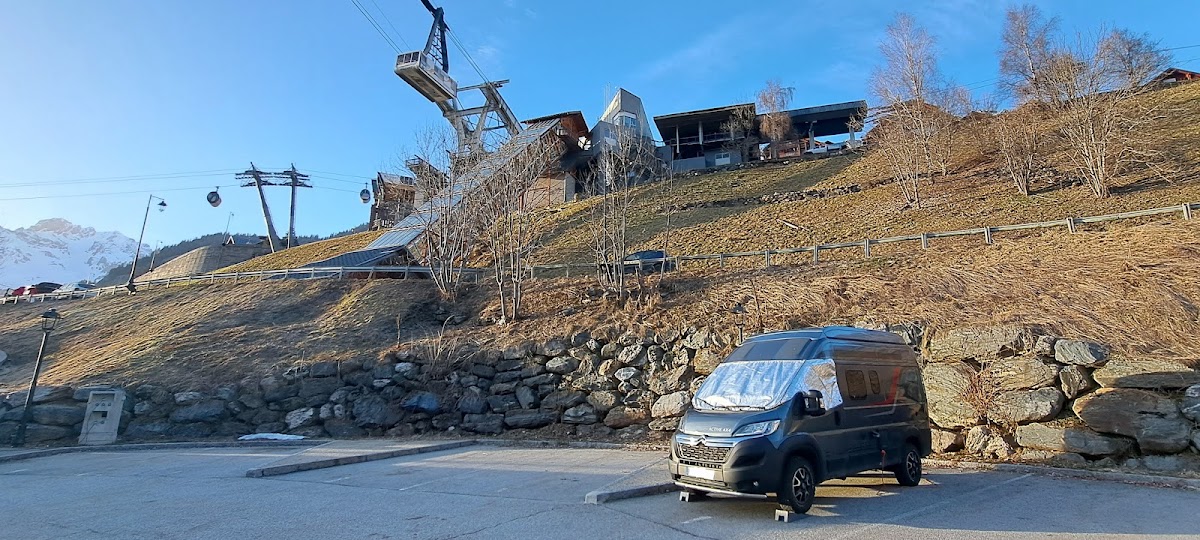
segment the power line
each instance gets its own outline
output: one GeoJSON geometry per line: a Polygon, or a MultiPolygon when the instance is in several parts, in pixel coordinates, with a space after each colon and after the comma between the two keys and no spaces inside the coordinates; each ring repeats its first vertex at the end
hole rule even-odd
{"type": "Polygon", "coordinates": [[[131,182],[138,181],[219,176],[224,176],[235,169],[224,169],[216,170],[170,173],[88,178],[46,180],[28,180],[19,182],[0,184],[0,188],[19,187],[32,187],[50,185],[62,185],[131,182]]]}
{"type": "Polygon", "coordinates": [[[374,18],[367,12],[357,0],[350,0],[351,2],[376,30],[379,34],[393,49],[398,54],[402,53],[400,49],[392,39],[387,34],[374,18]]]}
{"type": "MultiPolygon", "coordinates": [[[[12,201],[65,198],[78,197],[98,197],[118,195],[139,194],[198,190],[211,189],[212,186],[198,186],[194,187],[166,188],[150,190],[125,191],[117,192],[81,193],[74,193],[36,196],[9,198],[0,199],[0,201],[12,201]]],[[[216,188],[236,187],[236,185],[220,185],[216,188]]]]}
{"type": "Polygon", "coordinates": [[[470,55],[466,48],[462,44],[454,31],[447,28],[449,34],[451,39],[470,64],[483,80],[486,83],[491,83],[490,79],[486,76],[470,55]]]}
{"type": "Polygon", "coordinates": [[[387,23],[390,28],[394,31],[396,35],[401,41],[405,45],[406,49],[413,49],[407,42],[404,38],[402,34],[392,23],[386,14],[386,12],[377,4],[375,0],[371,0],[372,3],[387,23]]]}
{"type": "Polygon", "coordinates": [[[324,176],[318,175],[310,175],[310,177],[325,180],[357,185],[364,183],[368,179],[360,180],[350,180],[338,178],[324,176]]]}

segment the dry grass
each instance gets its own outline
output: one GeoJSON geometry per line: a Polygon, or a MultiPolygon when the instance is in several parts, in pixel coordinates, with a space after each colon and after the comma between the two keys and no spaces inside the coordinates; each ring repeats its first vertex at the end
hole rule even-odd
{"type": "MultiPolygon", "coordinates": [[[[145,380],[181,386],[204,387],[261,375],[278,366],[324,360],[343,360],[372,357],[396,342],[398,317],[407,336],[425,334],[441,326],[428,315],[438,305],[437,294],[422,281],[378,280],[367,282],[299,281],[205,285],[152,289],[134,295],[54,303],[65,318],[53,335],[42,380],[48,384],[108,381],[130,384],[145,380]]],[[[48,304],[0,305],[0,349],[9,353],[15,369],[0,376],[0,388],[13,388],[28,381],[39,337],[36,319],[48,304]]]]}
{"type": "Polygon", "coordinates": [[[214,272],[247,272],[296,268],[314,262],[326,259],[348,252],[364,248],[387,231],[369,231],[311,243],[254,258],[247,261],[220,269],[214,272]]]}
{"type": "Polygon", "coordinates": [[[1016,323],[1040,326],[1061,335],[1091,339],[1110,344],[1128,355],[1177,358],[1200,364],[1200,222],[1181,222],[1119,225],[1106,230],[1079,233],[1045,232],[1028,239],[998,238],[995,245],[969,248],[941,245],[931,251],[741,272],[702,271],[677,273],[664,282],[663,295],[641,305],[618,308],[601,304],[580,305],[573,295],[589,285],[586,280],[555,280],[535,282],[527,293],[528,305],[541,307],[532,318],[502,331],[511,336],[545,335],[570,329],[606,326],[629,328],[708,323],[733,336],[735,322],[727,310],[738,301],[750,310],[746,325],[757,331],[760,313],[766,329],[859,322],[894,323],[919,320],[934,326],[1016,323]],[[570,305],[579,313],[563,312],[570,305]]]}

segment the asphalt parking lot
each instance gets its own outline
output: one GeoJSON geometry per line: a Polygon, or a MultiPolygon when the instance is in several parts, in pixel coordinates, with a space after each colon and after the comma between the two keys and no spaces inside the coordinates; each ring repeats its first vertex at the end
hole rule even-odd
{"type": "Polygon", "coordinates": [[[613,450],[477,446],[263,478],[246,478],[247,469],[264,466],[301,451],[296,448],[233,448],[75,453],[0,464],[0,538],[408,538],[431,539],[470,538],[506,539],[565,538],[922,538],[1000,538],[1166,536],[1200,535],[1200,492],[999,472],[930,471],[922,486],[902,489],[890,477],[872,474],[820,486],[816,506],[809,515],[791,523],[773,522],[773,502],[723,498],[684,504],[672,493],[594,505],[584,504],[584,495],[638,471],[653,471],[662,464],[660,453],[613,450]]]}

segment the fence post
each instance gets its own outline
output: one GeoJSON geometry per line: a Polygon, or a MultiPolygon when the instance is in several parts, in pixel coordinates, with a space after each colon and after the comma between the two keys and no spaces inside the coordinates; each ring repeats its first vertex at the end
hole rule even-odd
{"type": "Polygon", "coordinates": [[[719,254],[718,257],[719,263],[719,267],[721,268],[725,268],[725,258],[724,254],[719,254]]]}
{"type": "Polygon", "coordinates": [[[771,252],[769,249],[764,251],[764,257],[765,267],[770,267],[771,265],[771,261],[770,254],[771,256],[771,252]]]}
{"type": "Polygon", "coordinates": [[[923,232],[921,235],[921,246],[923,250],[928,250],[929,246],[929,233],[923,232]]]}
{"type": "Polygon", "coordinates": [[[993,245],[993,240],[992,231],[991,227],[985,227],[984,230],[985,243],[989,245],[993,245]]]}
{"type": "Polygon", "coordinates": [[[871,248],[870,239],[864,239],[863,244],[864,252],[864,256],[869,258],[871,255],[871,248]]]}
{"type": "Polygon", "coordinates": [[[818,263],[820,262],[819,257],[819,253],[820,247],[818,246],[813,246],[813,263],[818,263]]]}
{"type": "Polygon", "coordinates": [[[1192,214],[1191,203],[1184,203],[1182,206],[1184,218],[1186,220],[1192,220],[1192,214]]]}
{"type": "Polygon", "coordinates": [[[571,265],[568,263],[565,267],[565,276],[566,278],[570,278],[570,271],[571,265]]]}
{"type": "Polygon", "coordinates": [[[1070,233],[1076,233],[1076,227],[1075,218],[1067,218],[1065,221],[1070,233]]]}

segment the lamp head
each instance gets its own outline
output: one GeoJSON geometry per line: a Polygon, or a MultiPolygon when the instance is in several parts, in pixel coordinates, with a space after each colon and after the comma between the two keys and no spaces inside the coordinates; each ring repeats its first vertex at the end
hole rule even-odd
{"type": "Polygon", "coordinates": [[[51,308],[51,309],[43,313],[40,317],[41,328],[45,331],[53,330],[57,323],[62,318],[55,308],[51,308]]]}

